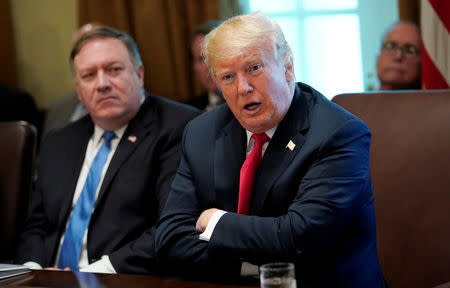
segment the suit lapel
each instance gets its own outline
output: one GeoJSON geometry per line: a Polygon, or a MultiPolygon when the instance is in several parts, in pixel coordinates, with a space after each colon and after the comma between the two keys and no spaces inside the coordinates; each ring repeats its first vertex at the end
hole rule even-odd
{"type": "Polygon", "coordinates": [[[300,150],[303,145],[305,140],[304,133],[309,127],[308,112],[308,105],[297,85],[296,87],[294,97],[290,108],[284,119],[280,123],[275,133],[268,146],[256,175],[255,179],[250,210],[250,214],[259,214],[263,207],[265,199],[276,181],[289,165],[300,150]]]}
{"type": "Polygon", "coordinates": [[[152,130],[153,121],[156,114],[154,105],[151,105],[149,97],[147,96],[138,113],[134,119],[130,122],[121,139],[117,147],[114,155],[110,162],[109,166],[102,183],[97,200],[95,205],[97,206],[100,202],[103,196],[122,165],[136,149],[139,145],[152,130]],[[130,136],[136,141],[130,141],[130,136]]]}
{"type": "Polygon", "coordinates": [[[58,218],[60,222],[66,220],[70,213],[73,200],[73,197],[81,170],[89,140],[93,132],[94,127],[92,122],[88,116],[82,120],[81,120],[79,129],[76,130],[76,135],[70,138],[70,142],[65,149],[71,149],[65,153],[66,158],[64,162],[66,164],[64,168],[66,172],[64,173],[60,173],[61,177],[64,177],[64,180],[58,182],[61,183],[60,189],[62,197],[61,203],[61,207],[58,218]]]}
{"type": "Polygon", "coordinates": [[[224,207],[217,207],[228,211],[237,211],[237,207],[239,190],[239,175],[241,166],[245,159],[246,137],[245,131],[233,116],[232,119],[224,128],[216,140],[215,147],[214,170],[214,184],[216,195],[216,203],[223,203],[224,207]]]}

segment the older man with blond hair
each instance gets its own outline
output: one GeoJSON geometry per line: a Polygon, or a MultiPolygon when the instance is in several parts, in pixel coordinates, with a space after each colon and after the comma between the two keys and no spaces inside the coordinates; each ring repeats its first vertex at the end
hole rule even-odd
{"type": "Polygon", "coordinates": [[[258,271],[256,266],[270,262],[295,262],[297,283],[310,287],[385,287],[377,255],[372,187],[369,166],[370,131],[362,121],[329,101],[325,97],[308,85],[295,82],[292,52],[279,26],[260,13],[233,17],[207,35],[204,45],[205,60],[213,77],[220,87],[227,104],[201,115],[187,125],[182,143],[182,159],[173,183],[166,206],[158,223],[155,239],[158,258],[178,275],[216,281],[239,281],[258,271]]]}

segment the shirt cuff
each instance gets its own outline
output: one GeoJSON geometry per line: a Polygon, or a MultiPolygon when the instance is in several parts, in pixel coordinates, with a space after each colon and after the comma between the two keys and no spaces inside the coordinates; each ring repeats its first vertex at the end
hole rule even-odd
{"type": "Polygon", "coordinates": [[[240,275],[243,276],[249,277],[250,276],[259,276],[259,267],[256,265],[252,264],[248,262],[242,262],[240,275]]]}
{"type": "Polygon", "coordinates": [[[204,232],[199,235],[199,239],[205,241],[209,241],[212,235],[214,229],[216,225],[222,216],[228,212],[221,210],[217,210],[219,211],[214,212],[210,219],[204,232]]]}
{"type": "Polygon", "coordinates": [[[101,259],[88,265],[84,267],[79,270],[81,272],[104,273],[117,274],[117,273],[111,263],[108,255],[104,255],[101,259]]]}
{"type": "Polygon", "coordinates": [[[35,270],[41,270],[42,268],[42,266],[36,262],[30,261],[27,262],[22,265],[30,269],[35,270]]]}

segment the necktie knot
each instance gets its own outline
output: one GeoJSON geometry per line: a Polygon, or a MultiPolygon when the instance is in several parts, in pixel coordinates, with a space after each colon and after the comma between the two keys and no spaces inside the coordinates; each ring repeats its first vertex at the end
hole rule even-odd
{"type": "Polygon", "coordinates": [[[256,134],[252,134],[252,137],[255,141],[254,147],[259,147],[263,145],[270,139],[268,135],[266,133],[262,133],[258,134],[254,133],[256,134]]]}
{"type": "Polygon", "coordinates": [[[105,146],[110,147],[111,140],[115,138],[116,136],[115,132],[113,131],[106,131],[103,133],[104,145],[107,145],[105,146]]]}

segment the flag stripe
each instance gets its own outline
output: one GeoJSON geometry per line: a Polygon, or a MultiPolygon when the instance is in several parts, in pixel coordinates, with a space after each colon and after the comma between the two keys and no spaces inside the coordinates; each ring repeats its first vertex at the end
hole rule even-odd
{"type": "MultiPolygon", "coordinates": [[[[421,13],[421,20],[422,26],[421,28],[423,45],[422,48],[422,76],[424,86],[428,89],[441,89],[448,87],[450,82],[450,53],[449,49],[450,45],[450,37],[448,31],[431,4],[428,0],[422,0],[421,13]],[[446,83],[444,86],[436,86],[434,85],[446,83]],[[433,75],[433,73],[440,73],[440,75],[433,75]],[[433,65],[430,67],[427,65],[433,65]],[[431,83],[426,81],[432,81],[431,83]]],[[[446,13],[450,14],[450,10],[446,11],[440,11],[441,14],[446,13]]]]}
{"type": "MultiPolygon", "coordinates": [[[[422,76],[424,87],[424,89],[431,89],[435,88],[442,89],[448,89],[449,87],[445,80],[439,71],[436,67],[426,51],[426,49],[422,49],[422,76]]],[[[422,48],[424,48],[423,45],[422,48]]]]}
{"type": "Polygon", "coordinates": [[[447,30],[447,34],[450,30],[450,1],[448,0],[429,0],[429,2],[432,7],[443,23],[447,30]]]}

